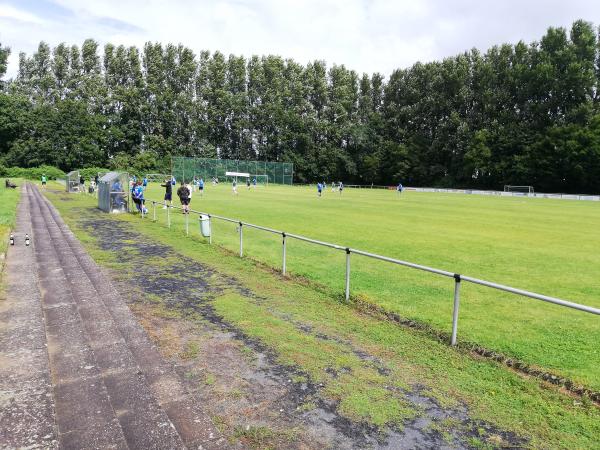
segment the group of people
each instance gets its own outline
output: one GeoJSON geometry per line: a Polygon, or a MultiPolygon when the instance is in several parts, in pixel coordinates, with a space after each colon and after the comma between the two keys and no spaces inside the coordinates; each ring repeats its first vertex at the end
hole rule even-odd
{"type": "MultiPolygon", "coordinates": [[[[193,193],[197,190],[203,195],[204,189],[204,182],[203,178],[194,177],[191,183],[187,184],[182,180],[179,187],[176,192],[182,206],[182,214],[189,214],[189,207],[193,193]]],[[[135,176],[132,181],[133,185],[131,189],[133,201],[138,211],[144,214],[148,212],[145,206],[144,192],[147,185],[147,177],[142,180],[137,180],[135,176]]],[[[165,188],[163,210],[172,205],[172,200],[173,188],[176,184],[176,180],[173,176],[166,179],[161,186],[165,188]]],[[[342,194],[344,187],[344,183],[340,181],[331,183],[332,192],[338,192],[342,194]]],[[[318,197],[322,196],[327,185],[324,181],[317,183],[317,189],[318,197]]],[[[247,177],[246,182],[247,189],[250,189],[252,185],[256,186],[257,182],[255,177],[252,181],[247,177]]],[[[237,185],[237,179],[234,179],[232,183],[233,194],[238,196],[237,185]]],[[[398,194],[402,193],[404,189],[402,184],[398,183],[396,190],[398,194]]],[[[216,182],[213,177],[213,184],[216,182]]]]}
{"type": "MultiPolygon", "coordinates": [[[[247,179],[246,177],[246,185],[248,190],[250,190],[252,186],[255,187],[257,186],[257,182],[256,178],[254,178],[251,183],[249,176],[247,179]]],[[[233,193],[234,195],[238,195],[237,186],[237,178],[234,178],[232,182],[232,187],[233,193]]]]}
{"type": "MultiPolygon", "coordinates": [[[[205,184],[204,179],[195,176],[189,184],[182,180],[179,187],[176,191],[176,194],[179,199],[182,206],[182,214],[189,214],[189,207],[192,197],[192,193],[198,191],[202,197],[204,192],[205,184]]],[[[144,205],[145,201],[144,196],[144,192],[147,185],[147,179],[139,180],[133,176],[131,190],[133,201],[138,211],[145,214],[147,211],[144,205]]],[[[160,186],[165,188],[163,207],[165,209],[173,205],[173,190],[176,183],[176,177],[172,176],[164,180],[160,186]]],[[[252,185],[256,186],[257,182],[255,177],[252,181],[248,178],[246,182],[247,188],[250,189],[252,185]]],[[[233,193],[237,196],[237,180],[234,179],[232,183],[233,193]]],[[[213,184],[219,183],[217,179],[212,178],[213,184]]]]}
{"type": "MultiPolygon", "coordinates": [[[[201,196],[203,195],[205,184],[203,178],[194,177],[191,184],[186,184],[184,180],[181,181],[180,186],[177,190],[176,194],[180,200],[182,207],[182,214],[189,214],[189,207],[192,197],[192,193],[198,190],[201,196]]],[[[163,210],[172,205],[172,198],[173,188],[176,184],[175,176],[170,178],[167,178],[161,186],[165,188],[163,210]]]]}
{"type": "MultiPolygon", "coordinates": [[[[337,183],[332,181],[331,188],[332,192],[336,192],[336,189],[340,194],[342,194],[344,187],[343,183],[341,181],[337,183]]],[[[327,184],[323,181],[317,183],[317,192],[319,198],[323,195],[323,192],[326,188],[327,184]]],[[[402,194],[404,188],[400,181],[396,187],[397,194],[402,194]]]]}
{"type": "MultiPolygon", "coordinates": [[[[338,182],[332,182],[331,184],[331,188],[332,192],[334,192],[338,191],[341,195],[343,192],[344,187],[343,183],[340,181],[338,182]]],[[[323,182],[321,182],[317,183],[317,189],[318,197],[321,197],[323,193],[327,186],[327,185],[324,180],[323,182]]]]}

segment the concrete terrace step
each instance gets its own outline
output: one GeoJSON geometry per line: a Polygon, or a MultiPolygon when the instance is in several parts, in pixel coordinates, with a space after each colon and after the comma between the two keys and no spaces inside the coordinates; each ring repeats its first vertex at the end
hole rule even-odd
{"type": "Polygon", "coordinates": [[[76,301],[74,309],[79,313],[87,335],[89,345],[128,444],[132,448],[179,448],[185,446],[189,448],[227,448],[226,443],[192,396],[186,390],[171,366],[164,361],[155,347],[112,285],[64,223],[55,209],[39,192],[36,187],[31,187],[31,193],[36,212],[43,221],[48,232],[49,240],[56,244],[54,250],[76,301]]]}
{"type": "MultiPolygon", "coordinates": [[[[50,342],[55,341],[62,350],[72,346],[76,357],[63,357],[53,369],[58,385],[66,384],[71,387],[99,387],[93,391],[101,405],[104,401],[104,391],[113,416],[117,418],[125,440],[129,448],[183,448],[183,444],[167,416],[157,403],[114,322],[104,306],[98,294],[64,241],[60,230],[42,203],[43,199],[34,190],[30,204],[36,237],[36,250],[41,249],[39,259],[49,268],[59,267],[60,275],[45,279],[51,283],[48,290],[54,293],[66,292],[60,304],[53,303],[46,313],[50,342]],[[89,373],[89,377],[79,378],[82,373],[89,373]],[[58,280],[63,284],[60,288],[55,285],[58,280]],[[44,242],[39,242],[42,235],[44,242]]],[[[58,416],[71,415],[73,408],[62,412],[57,401],[58,416]]],[[[76,405],[94,409],[93,404],[76,405]]],[[[76,419],[69,416],[69,421],[76,419]]]]}
{"type": "Polygon", "coordinates": [[[54,395],[60,448],[109,448],[126,449],[127,444],[104,384],[92,350],[88,344],[81,318],[77,310],[75,298],[61,265],[43,217],[40,216],[32,190],[28,187],[25,200],[29,205],[33,231],[33,243],[39,276],[39,286],[42,293],[42,309],[44,314],[48,344],[48,351],[54,395]]]}
{"type": "Polygon", "coordinates": [[[41,299],[38,287],[33,248],[24,246],[25,234],[32,235],[28,201],[25,196],[17,208],[16,229],[14,233],[16,244],[8,248],[5,271],[6,299],[0,303],[0,448],[37,448],[54,449],[58,447],[58,433],[55,422],[54,405],[46,345],[46,338],[44,320],[40,305],[41,299]]]}

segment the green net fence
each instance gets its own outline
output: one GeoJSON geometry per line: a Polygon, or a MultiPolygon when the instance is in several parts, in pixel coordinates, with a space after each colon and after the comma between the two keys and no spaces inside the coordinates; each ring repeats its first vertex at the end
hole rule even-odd
{"type": "Polygon", "coordinates": [[[265,182],[268,178],[268,183],[291,185],[293,184],[293,163],[237,160],[179,157],[172,157],[172,173],[178,181],[183,180],[187,182],[191,181],[195,177],[202,178],[206,181],[217,178],[221,181],[227,180],[226,172],[232,172],[249,173],[251,178],[256,177],[258,183],[265,182]]]}

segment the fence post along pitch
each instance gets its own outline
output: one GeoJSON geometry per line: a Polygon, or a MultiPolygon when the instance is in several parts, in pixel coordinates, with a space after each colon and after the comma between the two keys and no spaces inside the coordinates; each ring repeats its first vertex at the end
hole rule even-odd
{"type": "Polygon", "coordinates": [[[152,201],[153,209],[153,221],[155,222],[157,221],[156,212],[156,202],[154,201],[152,201]]]}
{"type": "Polygon", "coordinates": [[[453,311],[452,328],[451,345],[456,346],[457,336],[458,316],[459,312],[460,295],[461,275],[459,274],[454,274],[455,283],[454,292],[454,302],[453,311]]]}
{"type": "Polygon", "coordinates": [[[240,220],[239,225],[239,230],[240,248],[240,257],[243,257],[243,224],[240,220]]]}
{"type": "Polygon", "coordinates": [[[347,302],[349,300],[350,292],[350,255],[351,253],[349,248],[346,248],[346,268],[345,289],[345,298],[347,302]]]}
{"type": "Polygon", "coordinates": [[[185,224],[186,236],[189,235],[189,212],[186,212],[185,215],[185,224]]]}
{"type": "Polygon", "coordinates": [[[211,217],[212,216],[208,215],[208,222],[210,231],[209,238],[209,244],[212,244],[212,236],[213,230],[211,221],[211,217]]]}
{"type": "Polygon", "coordinates": [[[167,220],[168,228],[172,227],[171,226],[170,213],[171,206],[167,206],[167,220]]]}
{"type": "Polygon", "coordinates": [[[286,273],[286,236],[285,232],[282,232],[282,274],[285,275],[286,273]]]}

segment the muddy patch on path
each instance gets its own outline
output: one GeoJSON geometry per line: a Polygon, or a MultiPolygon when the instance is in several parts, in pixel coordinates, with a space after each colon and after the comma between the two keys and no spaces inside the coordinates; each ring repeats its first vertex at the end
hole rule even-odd
{"type": "MultiPolygon", "coordinates": [[[[338,413],[336,404],[320,395],[321,385],[314,384],[302,370],[278,364],[275,355],[261,343],[249,337],[215,313],[211,300],[228,293],[234,293],[259,304],[262,300],[234,278],[224,275],[201,263],[176,253],[171,247],[155,242],[132,231],[126,224],[95,211],[83,210],[79,220],[81,226],[96,239],[99,249],[116,254],[123,263],[109,273],[116,286],[153,340],[158,344],[164,356],[170,360],[225,436],[240,447],[253,448],[307,449],[404,448],[471,448],[474,437],[490,443],[490,435],[501,445],[508,443],[517,446],[524,443],[515,436],[469,420],[466,408],[448,409],[422,394],[417,386],[412,392],[401,392],[390,387],[390,395],[401,396],[410,402],[419,413],[417,417],[405,424],[402,430],[380,429],[369,424],[352,422],[338,413]]],[[[387,376],[385,364],[360,349],[349,347],[350,351],[376,368],[380,375],[387,376]]],[[[290,317],[280,316],[308,335],[312,333],[310,326],[295,322],[290,317]]],[[[317,338],[351,346],[337,337],[318,334],[317,338]]]]}

